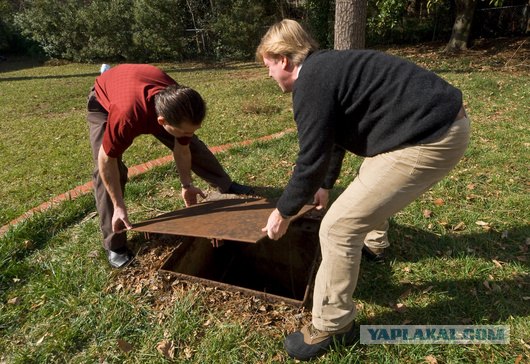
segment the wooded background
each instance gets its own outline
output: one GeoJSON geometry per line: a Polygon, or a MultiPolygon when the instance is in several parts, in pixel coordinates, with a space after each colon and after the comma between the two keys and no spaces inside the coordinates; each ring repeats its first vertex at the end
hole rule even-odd
{"type": "Polygon", "coordinates": [[[0,0],[0,60],[12,55],[26,55],[82,62],[120,62],[124,61],[147,62],[158,61],[251,59],[262,35],[271,24],[283,18],[291,18],[302,22],[312,33],[323,48],[361,48],[384,44],[410,44],[428,41],[447,41],[446,51],[466,50],[476,38],[525,35],[529,32],[529,0],[272,0],[31,0],[0,0]]]}

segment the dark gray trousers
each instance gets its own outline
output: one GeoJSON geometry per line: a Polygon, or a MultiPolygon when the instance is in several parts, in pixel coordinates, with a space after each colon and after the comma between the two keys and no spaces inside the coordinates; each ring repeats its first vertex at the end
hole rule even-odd
{"type": "MultiPolygon", "coordinates": [[[[114,210],[112,201],[104,185],[99,173],[98,162],[98,156],[106,126],[108,113],[98,102],[93,91],[91,91],[88,98],[88,103],[87,107],[88,111],[87,119],[89,128],[89,134],[94,165],[93,176],[92,174],[96,206],[99,216],[100,227],[103,235],[103,245],[106,250],[115,250],[125,246],[126,242],[126,233],[115,234],[112,230],[112,218],[114,210]]],[[[198,176],[217,189],[222,193],[227,192],[232,181],[211,151],[196,135],[191,139],[190,148],[192,159],[192,171],[198,176]]],[[[122,193],[124,193],[128,170],[120,155],[118,162],[122,193]]],[[[159,140],[172,151],[175,143],[175,138],[168,133],[167,135],[155,136],[159,140]]]]}

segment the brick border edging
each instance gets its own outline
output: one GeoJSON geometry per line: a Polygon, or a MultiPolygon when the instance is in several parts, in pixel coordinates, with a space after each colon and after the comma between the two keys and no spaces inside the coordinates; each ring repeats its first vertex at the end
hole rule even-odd
{"type": "MultiPolygon", "coordinates": [[[[10,227],[15,225],[30,217],[36,213],[44,211],[61,202],[68,200],[72,200],[88,193],[92,192],[93,188],[92,181],[86,183],[59,195],[29,210],[22,215],[16,218],[0,228],[0,237],[8,231],[10,227]]],[[[240,142],[230,143],[208,148],[215,154],[221,152],[223,152],[236,147],[247,146],[253,143],[261,141],[266,141],[280,138],[289,133],[295,130],[295,128],[290,128],[283,131],[254,139],[246,140],[240,142]]],[[[128,176],[131,177],[142,174],[155,167],[167,164],[173,160],[173,155],[168,155],[163,157],[130,167],[128,171],[128,176]]]]}

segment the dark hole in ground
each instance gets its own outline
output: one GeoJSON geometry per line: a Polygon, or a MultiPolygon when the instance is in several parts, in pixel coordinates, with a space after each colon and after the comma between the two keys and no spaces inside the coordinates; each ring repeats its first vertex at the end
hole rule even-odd
{"type": "Polygon", "coordinates": [[[223,246],[213,248],[211,240],[203,238],[186,238],[175,250],[162,267],[162,270],[169,272],[185,279],[197,280],[210,285],[241,291],[246,294],[257,295],[272,301],[280,300],[294,305],[301,306],[307,302],[319,255],[318,231],[319,221],[311,218],[302,218],[292,223],[286,235],[276,242],[266,238],[255,244],[225,240],[223,246]]]}

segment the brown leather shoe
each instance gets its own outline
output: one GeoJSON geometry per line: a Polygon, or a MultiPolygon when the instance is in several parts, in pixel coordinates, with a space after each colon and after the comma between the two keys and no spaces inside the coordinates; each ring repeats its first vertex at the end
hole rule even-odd
{"type": "Polygon", "coordinates": [[[284,346],[288,354],[293,358],[304,361],[314,358],[323,354],[329,350],[334,341],[344,345],[351,345],[356,338],[354,321],[341,330],[335,331],[322,331],[315,328],[311,323],[305,326],[299,331],[293,333],[287,336],[284,341],[284,346]]]}

